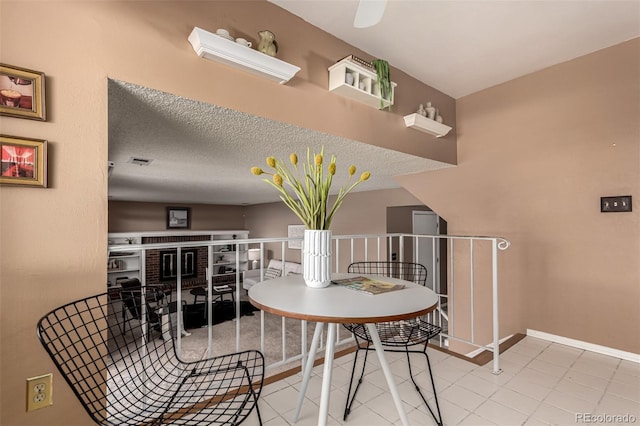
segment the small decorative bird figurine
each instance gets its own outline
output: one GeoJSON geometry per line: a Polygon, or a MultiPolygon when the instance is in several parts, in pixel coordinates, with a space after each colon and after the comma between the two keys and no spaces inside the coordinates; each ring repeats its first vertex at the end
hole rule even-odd
{"type": "Polygon", "coordinates": [[[257,49],[259,51],[270,56],[275,57],[278,50],[278,46],[276,41],[275,36],[271,31],[267,30],[263,30],[258,32],[260,39],[257,49]]]}

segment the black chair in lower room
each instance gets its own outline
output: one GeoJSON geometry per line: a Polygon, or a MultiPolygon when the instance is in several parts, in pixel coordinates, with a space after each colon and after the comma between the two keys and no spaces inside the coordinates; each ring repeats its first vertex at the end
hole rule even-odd
{"type": "Polygon", "coordinates": [[[122,311],[129,308],[118,298],[112,299],[107,293],[72,302],[51,311],[38,322],[37,331],[40,340],[61,374],[93,421],[100,425],[239,425],[255,410],[260,424],[262,423],[257,403],[262,389],[264,374],[264,357],[258,350],[248,350],[189,362],[183,361],[177,356],[172,333],[167,339],[149,338],[148,318],[143,314],[136,323],[130,323],[126,334],[122,332],[126,318],[122,311]]]}
{"type": "MultiPolygon", "coordinates": [[[[393,322],[377,323],[376,327],[385,351],[406,353],[410,377],[417,391],[436,422],[439,426],[443,424],[430,362],[427,350],[429,340],[439,335],[442,328],[428,322],[422,316],[411,320],[405,320],[393,322]],[[411,352],[425,355],[431,382],[435,404],[435,411],[427,401],[414,377],[410,357],[411,352]],[[419,349],[411,349],[418,344],[419,349]]],[[[376,275],[384,277],[391,277],[426,285],[427,275],[427,270],[423,265],[414,263],[389,261],[367,261],[351,263],[348,268],[349,273],[369,275],[376,275]]],[[[364,324],[346,323],[344,327],[353,333],[356,343],[356,349],[347,398],[343,419],[346,421],[359,388],[362,383],[369,351],[375,351],[369,332],[364,324]],[[359,353],[364,351],[364,359],[359,379],[351,395],[359,353]]]]}

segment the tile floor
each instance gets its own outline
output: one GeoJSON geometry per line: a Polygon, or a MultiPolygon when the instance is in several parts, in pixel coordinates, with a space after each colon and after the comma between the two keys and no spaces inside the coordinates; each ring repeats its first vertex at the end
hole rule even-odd
{"type": "MultiPolygon", "coordinates": [[[[429,350],[441,409],[445,425],[555,425],[640,423],[640,364],[573,348],[530,337],[526,337],[501,356],[501,375],[491,374],[491,364],[481,367],[434,350],[429,350]],[[628,417],[612,418],[594,417],[603,415],[628,417]]],[[[401,423],[375,356],[370,356],[365,377],[346,423],[342,419],[353,355],[348,355],[334,361],[334,367],[328,425],[370,426],[400,425],[401,423]]],[[[301,380],[301,373],[264,387],[259,403],[264,426],[291,425],[301,380]]],[[[426,426],[435,424],[410,381],[405,356],[401,354],[387,353],[411,426],[426,426]]],[[[322,374],[322,364],[314,369],[300,418],[296,425],[317,425],[322,374]]],[[[417,379],[433,402],[425,361],[416,357],[414,368],[421,367],[417,379]]],[[[258,425],[255,411],[245,424],[258,425]]]]}

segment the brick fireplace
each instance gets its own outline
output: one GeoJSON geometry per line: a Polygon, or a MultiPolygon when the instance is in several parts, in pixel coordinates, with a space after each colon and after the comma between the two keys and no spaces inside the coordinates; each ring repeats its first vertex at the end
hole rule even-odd
{"type": "MultiPolygon", "coordinates": [[[[167,288],[176,288],[176,280],[175,276],[176,264],[170,264],[171,260],[176,261],[176,249],[151,249],[146,251],[146,280],[147,284],[161,284],[167,288]]],[[[191,247],[182,249],[182,288],[190,288],[206,285],[207,250],[206,245],[201,247],[191,247]]],[[[142,244],[191,242],[196,241],[209,241],[210,237],[206,235],[189,235],[187,236],[172,236],[142,237],[142,244]]]]}

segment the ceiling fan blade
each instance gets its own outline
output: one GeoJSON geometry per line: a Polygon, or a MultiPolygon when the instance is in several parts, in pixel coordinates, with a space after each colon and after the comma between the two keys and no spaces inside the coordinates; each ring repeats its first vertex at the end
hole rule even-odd
{"type": "Polygon", "coordinates": [[[373,26],[379,23],[383,16],[387,4],[387,0],[360,0],[356,13],[354,21],[354,27],[359,28],[365,28],[373,26]]]}

